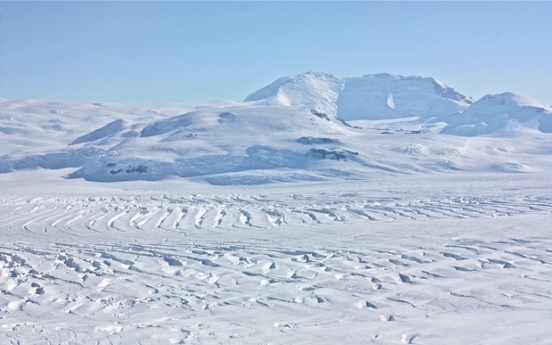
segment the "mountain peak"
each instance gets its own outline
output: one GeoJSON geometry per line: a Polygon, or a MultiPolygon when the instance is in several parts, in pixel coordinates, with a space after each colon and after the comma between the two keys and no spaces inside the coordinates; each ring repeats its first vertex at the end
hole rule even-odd
{"type": "Polygon", "coordinates": [[[546,109],[550,111],[551,110],[550,106],[544,105],[538,101],[522,95],[517,94],[510,92],[506,92],[498,94],[489,94],[481,98],[477,103],[493,105],[494,106],[504,107],[519,106],[530,107],[546,109]]]}
{"type": "Polygon", "coordinates": [[[506,135],[509,136],[529,130],[537,130],[544,133],[552,133],[552,108],[530,98],[510,92],[506,92],[499,94],[490,94],[483,97],[474,103],[451,123],[442,130],[442,133],[452,134],[466,136],[473,136],[485,134],[490,134],[502,136],[506,135]]]}
{"type": "Polygon", "coordinates": [[[298,77],[303,76],[307,76],[321,79],[330,78],[334,78],[336,77],[331,74],[321,72],[313,71],[309,71],[304,73],[296,75],[298,77]]]}
{"type": "Polygon", "coordinates": [[[324,112],[347,120],[362,119],[383,119],[418,116],[424,117],[433,116],[447,116],[464,110],[473,102],[470,98],[457,92],[434,78],[412,76],[408,77],[386,73],[371,74],[360,77],[351,77],[343,78],[324,73],[311,71],[297,75],[281,78],[248,96],[244,102],[253,102],[259,105],[268,105],[314,107],[324,112]]]}

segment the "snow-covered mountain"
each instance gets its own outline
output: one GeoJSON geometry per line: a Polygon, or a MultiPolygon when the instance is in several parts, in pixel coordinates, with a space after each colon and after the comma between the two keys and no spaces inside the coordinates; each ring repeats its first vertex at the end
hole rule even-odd
{"type": "Polygon", "coordinates": [[[523,96],[510,93],[486,96],[476,102],[433,78],[397,76],[385,73],[349,78],[342,78],[327,74],[315,72],[308,72],[302,74],[281,78],[248,96],[244,102],[260,106],[272,105],[305,107],[347,120],[376,120],[418,117],[421,123],[436,122],[445,122],[447,126],[442,133],[463,136],[490,135],[511,135],[527,129],[535,129],[541,132],[548,133],[552,130],[551,107],[523,96]]]}
{"type": "MultiPolygon", "coordinates": [[[[104,137],[94,136],[95,141],[89,145],[83,145],[80,149],[97,145],[112,138],[118,138],[116,146],[105,146],[105,153],[93,160],[89,160],[71,177],[83,177],[90,180],[105,181],[135,179],[158,180],[172,176],[189,177],[208,176],[209,181],[221,181],[225,179],[221,174],[231,174],[249,171],[283,169],[292,169],[303,172],[292,173],[291,179],[313,179],[307,171],[316,170],[313,166],[321,157],[316,156],[316,152],[310,149],[309,138],[335,144],[339,142],[339,137],[346,136],[350,130],[345,124],[291,108],[281,107],[232,107],[221,109],[203,109],[177,116],[137,125],[131,128],[120,128],[117,122],[112,122],[94,133],[105,133],[104,137]],[[107,127],[115,129],[108,134],[107,127]]],[[[322,155],[339,155],[344,159],[354,156],[344,149],[335,147],[333,150],[321,151],[322,155]]]]}
{"type": "Polygon", "coordinates": [[[37,168],[49,169],[76,168],[70,177],[81,177],[92,181],[159,180],[174,176],[187,177],[206,177],[210,183],[225,184],[236,180],[262,183],[274,180],[305,180],[319,179],[318,174],[333,175],[323,169],[331,169],[332,163],[320,164],[324,161],[356,160],[357,153],[349,150],[338,138],[345,138],[354,130],[345,123],[322,114],[305,111],[292,107],[257,107],[237,105],[181,107],[185,114],[175,115],[175,109],[147,106],[143,108],[118,105],[56,103],[31,100],[25,101],[4,102],[0,108],[0,173],[37,168]],[[274,176],[252,176],[262,170],[275,172],[274,176]],[[253,172],[251,176],[228,176],[242,172],[253,172]],[[286,173],[277,172],[278,169],[292,169],[286,173]]]}
{"type": "Polygon", "coordinates": [[[545,133],[552,133],[552,108],[542,104],[535,100],[522,96],[507,92],[502,94],[485,96],[473,104],[459,116],[454,117],[453,121],[443,129],[441,133],[452,134],[464,136],[474,136],[488,134],[497,136],[510,135],[529,130],[536,130],[545,133]]]}
{"type": "Polygon", "coordinates": [[[309,181],[353,179],[363,180],[369,176],[463,171],[524,172],[543,169],[549,158],[547,135],[552,132],[552,112],[550,108],[530,99],[509,93],[484,97],[476,102],[431,78],[393,76],[388,74],[370,75],[358,78],[340,78],[320,73],[307,73],[281,79],[249,96],[246,103],[221,102],[205,105],[128,105],[85,103],[48,102],[34,100],[0,101],[0,174],[29,169],[72,169],[68,177],[97,181],[160,180],[179,177],[217,184],[254,184],[284,181],[309,181]],[[522,146],[512,142],[521,136],[527,137],[531,145],[522,146]],[[364,119],[347,123],[339,117],[364,119]],[[478,140],[466,137],[481,136],[478,140]]]}
{"type": "Polygon", "coordinates": [[[315,72],[310,72],[282,78],[248,96],[245,101],[260,105],[304,106],[314,108],[326,113],[348,120],[367,119],[371,120],[396,118],[417,116],[422,117],[442,117],[463,111],[472,103],[472,99],[456,91],[433,78],[395,76],[390,74],[382,74],[366,75],[362,77],[342,78],[327,74],[315,72]]]}

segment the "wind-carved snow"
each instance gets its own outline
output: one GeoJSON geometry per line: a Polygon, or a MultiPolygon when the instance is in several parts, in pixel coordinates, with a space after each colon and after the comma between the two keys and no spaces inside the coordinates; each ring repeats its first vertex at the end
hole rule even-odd
{"type": "MultiPolygon", "coordinates": [[[[147,193],[136,195],[143,185],[130,192],[103,189],[104,194],[79,195],[77,191],[56,189],[60,193],[31,198],[24,196],[26,188],[0,198],[3,216],[0,222],[4,240],[0,245],[0,310],[3,319],[0,342],[31,343],[55,339],[60,343],[108,341],[112,343],[151,342],[198,344],[225,341],[252,344],[274,340],[285,343],[320,341],[338,343],[346,336],[350,344],[365,344],[367,339],[384,339],[391,344],[424,342],[430,344],[460,344],[488,341],[503,343],[526,341],[543,345],[548,339],[548,319],[551,295],[548,288],[552,259],[546,225],[550,220],[552,201],[546,191],[534,190],[535,183],[508,181],[487,183],[487,195],[479,182],[441,180],[433,186],[415,179],[383,186],[381,180],[363,188],[356,183],[316,184],[300,188],[283,185],[260,194],[241,188],[243,194],[222,190],[206,195],[193,194],[198,186],[182,185],[184,193],[171,194],[147,193]],[[516,194],[509,186],[526,187],[537,195],[516,194]]],[[[80,193],[90,193],[95,187],[81,184],[80,193]]]]}

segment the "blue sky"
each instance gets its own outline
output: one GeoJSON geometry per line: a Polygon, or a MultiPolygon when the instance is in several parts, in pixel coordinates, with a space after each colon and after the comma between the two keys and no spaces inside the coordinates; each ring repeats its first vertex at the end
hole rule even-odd
{"type": "Polygon", "coordinates": [[[522,94],[552,105],[552,2],[213,2],[0,2],[0,97],[11,99],[33,98],[46,100],[133,103],[168,102],[200,102],[214,100],[242,101],[247,95],[281,77],[308,71],[318,71],[346,77],[385,72],[402,75],[431,76],[467,95],[478,98],[486,94],[508,91],[522,94]]]}

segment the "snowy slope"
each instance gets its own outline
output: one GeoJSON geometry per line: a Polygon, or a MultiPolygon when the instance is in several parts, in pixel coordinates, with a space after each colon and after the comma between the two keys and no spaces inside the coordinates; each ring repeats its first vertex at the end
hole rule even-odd
{"type": "Polygon", "coordinates": [[[109,149],[98,159],[89,161],[71,177],[82,177],[94,180],[142,179],[157,180],[171,176],[192,177],[254,170],[284,168],[308,170],[309,166],[316,158],[309,159],[309,148],[296,140],[306,136],[330,138],[345,134],[349,129],[343,123],[326,119],[291,108],[258,107],[232,107],[224,109],[201,110],[145,124],[135,135],[125,138],[117,145],[109,149]]]}
{"type": "MultiPolygon", "coordinates": [[[[177,177],[197,179],[218,185],[269,183],[287,181],[311,181],[353,179],[361,180],[377,174],[409,174],[472,171],[526,172],[544,170],[550,156],[545,137],[539,139],[531,132],[526,145],[518,145],[507,138],[465,139],[466,132],[450,129],[455,125],[448,125],[442,132],[461,136],[445,136],[438,133],[445,124],[406,118],[393,120],[355,121],[353,126],[323,112],[300,106],[271,106],[224,104],[208,106],[141,106],[63,103],[32,101],[7,101],[0,104],[0,174],[29,169],[74,169],[67,177],[96,181],[159,180],[177,177]]],[[[465,129],[480,111],[483,117],[492,116],[479,109],[521,109],[529,113],[523,120],[525,125],[536,126],[532,115],[549,118],[549,112],[525,103],[481,106],[477,104],[468,112],[454,116],[465,129]]],[[[503,127],[496,126],[475,134],[493,133],[503,127]]]]}
{"type": "Polygon", "coordinates": [[[427,117],[444,117],[464,110],[473,102],[470,98],[459,93],[433,78],[407,77],[384,74],[366,75],[362,77],[341,78],[328,74],[313,72],[282,78],[248,96],[245,101],[260,105],[275,105],[312,107],[347,120],[366,119],[374,120],[416,116],[427,117]]]}
{"type": "Polygon", "coordinates": [[[552,108],[542,104],[535,100],[519,95],[511,93],[503,93],[496,95],[489,95],[485,96],[473,104],[460,115],[456,116],[452,122],[442,130],[442,133],[459,135],[464,136],[474,136],[486,134],[491,134],[495,136],[508,136],[529,131],[537,131],[545,133],[552,133],[552,108]]]}

